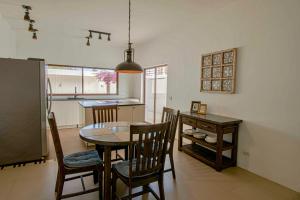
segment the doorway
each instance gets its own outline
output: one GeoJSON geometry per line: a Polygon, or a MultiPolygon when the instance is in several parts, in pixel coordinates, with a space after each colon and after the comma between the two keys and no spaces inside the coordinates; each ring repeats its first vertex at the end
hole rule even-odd
{"type": "Polygon", "coordinates": [[[145,121],[148,122],[153,123],[157,123],[161,121],[163,107],[166,106],[167,96],[167,70],[168,66],[166,65],[158,65],[160,66],[148,67],[150,68],[145,68],[144,75],[144,89],[145,111],[145,121]]]}

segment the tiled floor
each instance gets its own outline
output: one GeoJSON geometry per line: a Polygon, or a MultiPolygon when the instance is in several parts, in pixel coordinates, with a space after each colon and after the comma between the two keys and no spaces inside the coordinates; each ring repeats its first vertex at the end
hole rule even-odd
{"type": "MultiPolygon", "coordinates": [[[[165,191],[166,199],[171,200],[187,199],[192,200],[289,200],[300,200],[300,194],[267,180],[239,168],[232,168],[225,170],[220,173],[200,162],[176,150],[175,153],[175,162],[177,177],[175,182],[170,173],[165,174],[165,191]]],[[[53,151],[53,144],[51,146],[50,160],[42,164],[28,164],[24,167],[15,167],[17,168],[7,167],[0,171],[0,200],[54,200],[54,187],[57,169],[57,165],[53,151]]],[[[60,130],[64,153],[66,154],[87,149],[80,140],[78,136],[78,129],[67,129],[60,130]]],[[[64,189],[64,193],[76,191],[81,189],[80,181],[72,181],[66,184],[64,189]]],[[[76,200],[98,200],[98,193],[92,193],[82,196],[70,198],[76,200]]],[[[126,188],[123,184],[119,182],[118,187],[118,194],[125,194],[126,188]]],[[[154,199],[154,197],[150,194],[136,199],[154,199]]],[[[87,179],[85,183],[89,186],[93,186],[92,179],[87,179]]],[[[152,184],[153,189],[158,192],[156,184],[152,184]]]]}

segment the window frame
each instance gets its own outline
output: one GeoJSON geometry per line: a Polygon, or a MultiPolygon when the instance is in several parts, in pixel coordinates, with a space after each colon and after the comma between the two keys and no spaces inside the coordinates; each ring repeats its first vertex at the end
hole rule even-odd
{"type": "Polygon", "coordinates": [[[83,72],[85,68],[93,69],[108,70],[112,70],[114,69],[106,68],[95,67],[81,66],[68,65],[58,64],[46,64],[46,66],[53,67],[58,67],[81,68],[82,72],[81,78],[82,80],[81,84],[82,88],[81,93],[54,93],[51,95],[56,96],[75,96],[73,95],[80,96],[104,96],[119,95],[119,73],[117,72],[115,72],[117,76],[116,77],[116,93],[112,93],[108,94],[104,93],[84,93],[84,74],[83,72]]]}

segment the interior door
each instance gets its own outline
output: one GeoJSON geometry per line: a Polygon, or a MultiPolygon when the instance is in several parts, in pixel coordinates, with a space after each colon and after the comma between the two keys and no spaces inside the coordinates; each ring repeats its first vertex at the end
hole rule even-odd
{"type": "Polygon", "coordinates": [[[146,104],[145,115],[145,120],[148,122],[153,123],[157,123],[161,121],[163,107],[166,106],[167,95],[167,65],[160,65],[162,66],[158,66],[147,68],[145,69],[144,82],[145,106],[146,104]]]}

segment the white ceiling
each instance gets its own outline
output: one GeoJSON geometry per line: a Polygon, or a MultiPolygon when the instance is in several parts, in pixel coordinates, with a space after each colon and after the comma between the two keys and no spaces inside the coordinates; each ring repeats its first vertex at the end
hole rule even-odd
{"type": "MultiPolygon", "coordinates": [[[[28,27],[28,23],[23,20],[24,10],[21,6],[22,4],[31,5],[33,9],[30,16],[37,21],[36,26],[43,34],[60,34],[66,37],[75,37],[82,38],[88,35],[87,29],[93,29],[112,33],[112,43],[117,44],[126,44],[128,35],[128,0],[0,0],[0,12],[8,21],[13,29],[17,31],[25,31],[28,27]]],[[[193,20],[193,16],[195,16],[201,12],[205,12],[210,7],[221,7],[234,0],[132,0],[132,39],[134,43],[141,43],[155,37],[164,32],[171,30],[175,27],[180,31],[181,23],[185,20],[193,20]]]]}

